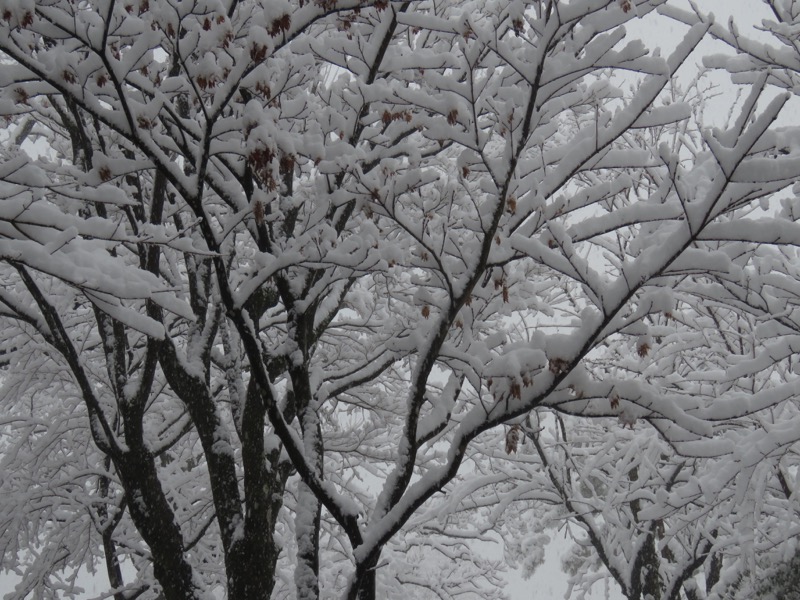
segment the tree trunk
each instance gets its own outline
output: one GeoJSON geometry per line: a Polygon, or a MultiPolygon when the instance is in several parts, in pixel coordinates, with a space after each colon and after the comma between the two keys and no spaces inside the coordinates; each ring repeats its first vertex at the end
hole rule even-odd
{"type": "Polygon", "coordinates": [[[371,565],[362,579],[358,595],[358,600],[376,600],[376,573],[377,559],[374,565],[371,565]]]}
{"type": "Polygon", "coordinates": [[[154,572],[162,588],[165,600],[199,600],[199,595],[194,583],[193,570],[184,553],[184,542],[182,533],[159,481],[153,456],[142,449],[131,449],[115,462],[118,471],[128,496],[128,507],[134,523],[151,550],[154,572]]]}
{"type": "Polygon", "coordinates": [[[296,538],[298,547],[297,554],[297,562],[294,576],[298,600],[317,600],[319,596],[319,533],[321,517],[321,504],[308,486],[301,482],[299,486],[295,522],[296,538]]]}
{"type": "Polygon", "coordinates": [[[722,567],[722,560],[719,553],[713,553],[710,559],[708,568],[706,572],[706,593],[709,594],[713,588],[718,582],[720,578],[722,567]]]}

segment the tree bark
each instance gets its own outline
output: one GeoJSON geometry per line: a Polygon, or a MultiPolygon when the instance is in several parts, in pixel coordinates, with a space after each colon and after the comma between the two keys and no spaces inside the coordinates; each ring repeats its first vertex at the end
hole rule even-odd
{"type": "Polygon", "coordinates": [[[143,449],[137,448],[129,451],[115,461],[116,467],[128,495],[128,507],[134,523],[151,550],[154,573],[162,588],[166,600],[199,600],[200,596],[195,586],[193,570],[184,553],[184,540],[179,526],[158,478],[154,457],[143,449]]]}

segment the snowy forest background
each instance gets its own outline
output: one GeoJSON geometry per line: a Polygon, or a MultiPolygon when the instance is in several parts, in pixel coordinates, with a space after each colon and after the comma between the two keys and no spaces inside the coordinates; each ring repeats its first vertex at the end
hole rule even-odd
{"type": "Polygon", "coordinates": [[[505,588],[510,570],[533,574],[554,542],[561,550],[568,598],[624,597],[630,600],[800,599],[799,499],[800,203],[800,0],[689,3],[683,0],[0,0],[0,364],[0,543],[8,598],[228,599],[473,599],[550,596],[505,588]]]}

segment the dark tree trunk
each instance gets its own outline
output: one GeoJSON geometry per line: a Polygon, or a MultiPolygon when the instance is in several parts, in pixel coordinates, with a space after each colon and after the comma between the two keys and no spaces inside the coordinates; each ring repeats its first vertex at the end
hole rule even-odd
{"type": "Polygon", "coordinates": [[[642,590],[643,597],[652,600],[661,600],[663,589],[663,585],[659,571],[660,560],[656,547],[655,534],[651,525],[649,533],[640,552],[642,556],[641,571],[641,575],[643,583],[642,590]]]}
{"type": "Polygon", "coordinates": [[[376,600],[376,572],[377,560],[375,565],[371,566],[367,571],[362,579],[358,595],[358,600],[376,600]]]}
{"type": "MultiPolygon", "coordinates": [[[[663,584],[659,571],[660,557],[657,551],[655,533],[657,522],[651,521],[647,523],[646,537],[638,551],[634,561],[633,573],[628,597],[632,600],[644,597],[650,600],[661,600],[663,592],[663,584]]],[[[640,503],[638,499],[631,502],[631,511],[635,522],[639,523],[640,503]]],[[[638,468],[634,467],[628,474],[631,482],[638,482],[638,468]]]]}
{"type": "MultiPolygon", "coordinates": [[[[317,600],[319,596],[319,536],[321,520],[321,503],[310,488],[302,481],[299,486],[298,501],[295,524],[298,548],[295,580],[298,600],[317,600]]],[[[323,449],[321,429],[318,417],[312,406],[306,405],[302,411],[300,420],[307,453],[311,454],[317,476],[321,479],[323,474],[323,449]]]]}
{"type": "Polygon", "coordinates": [[[319,533],[321,518],[321,504],[307,485],[301,482],[299,486],[298,497],[298,503],[302,505],[297,508],[295,521],[296,535],[298,548],[295,572],[295,582],[298,600],[317,600],[319,596],[319,533]]]}
{"type": "MultiPolygon", "coordinates": [[[[113,539],[113,534],[121,516],[122,510],[119,515],[109,519],[108,508],[106,502],[109,498],[110,480],[108,476],[103,475],[99,478],[98,493],[102,501],[98,506],[98,515],[101,520],[101,534],[107,575],[112,589],[119,590],[125,585],[117,553],[116,545],[113,539]]],[[[111,458],[107,456],[104,460],[104,467],[107,472],[111,467],[111,458]]],[[[114,600],[125,600],[125,595],[117,590],[114,594],[114,600]]]]}
{"type": "Polygon", "coordinates": [[[159,481],[153,456],[142,449],[132,449],[114,462],[128,496],[129,511],[134,523],[151,550],[155,576],[162,588],[165,600],[197,600],[199,596],[194,584],[193,569],[185,557],[183,536],[159,481]]]}
{"type": "Polygon", "coordinates": [[[708,568],[706,572],[706,593],[709,594],[714,586],[719,582],[722,568],[722,561],[721,556],[717,553],[713,553],[710,559],[708,568]]]}
{"type": "Polygon", "coordinates": [[[283,500],[285,485],[291,470],[291,464],[280,462],[280,448],[275,448],[266,454],[264,440],[266,422],[265,410],[260,391],[255,381],[251,380],[248,389],[243,416],[241,439],[244,474],[245,509],[243,539],[235,545],[228,562],[228,578],[229,584],[228,597],[232,600],[269,600],[275,583],[276,567],[280,549],[274,538],[273,534],[283,500]]]}

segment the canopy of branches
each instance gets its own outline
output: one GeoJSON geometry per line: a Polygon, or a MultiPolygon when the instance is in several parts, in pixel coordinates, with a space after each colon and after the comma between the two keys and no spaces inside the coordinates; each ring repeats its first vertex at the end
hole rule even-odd
{"type": "Polygon", "coordinates": [[[501,598],[506,564],[532,572],[542,560],[548,528],[565,527],[573,546],[564,562],[571,594],[578,599],[609,577],[628,600],[725,598],[794,555],[800,520],[797,501],[799,300],[800,132],[793,95],[800,87],[800,0],[765,0],[761,30],[747,32],[675,0],[0,0],[0,361],[0,553],[18,583],[7,599],[77,597],[86,571],[109,580],[103,597],[155,599],[501,598]],[[704,121],[712,89],[696,65],[701,58],[708,73],[726,73],[726,118],[704,121]],[[662,51],[631,34],[644,23],[675,30],[674,44],[662,51]],[[503,544],[503,561],[481,551],[488,543],[503,544]],[[717,43],[714,56],[697,55],[706,40],[717,43]]]}

